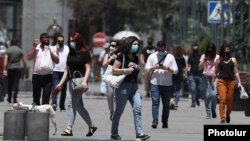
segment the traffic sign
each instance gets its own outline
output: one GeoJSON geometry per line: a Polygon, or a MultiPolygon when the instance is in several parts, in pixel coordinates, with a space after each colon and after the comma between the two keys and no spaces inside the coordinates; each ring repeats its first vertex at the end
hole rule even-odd
{"type": "Polygon", "coordinates": [[[233,22],[231,10],[230,11],[229,5],[226,0],[223,4],[223,8],[222,6],[222,2],[220,1],[209,1],[208,4],[208,23],[222,23],[222,18],[221,16],[223,11],[224,20],[224,24],[232,23],[233,22]]]}
{"type": "Polygon", "coordinates": [[[92,40],[93,40],[94,45],[98,47],[102,47],[106,42],[106,35],[104,33],[100,32],[96,33],[95,33],[92,40]]]}

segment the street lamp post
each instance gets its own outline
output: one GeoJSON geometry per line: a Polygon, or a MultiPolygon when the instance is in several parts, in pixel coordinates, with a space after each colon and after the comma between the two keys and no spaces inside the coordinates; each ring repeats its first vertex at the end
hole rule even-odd
{"type": "Polygon", "coordinates": [[[52,45],[55,45],[56,43],[56,39],[58,35],[62,33],[62,29],[61,26],[58,25],[56,19],[56,17],[54,17],[53,20],[53,24],[49,25],[48,29],[47,27],[47,32],[50,36],[50,39],[52,39],[52,45]]]}

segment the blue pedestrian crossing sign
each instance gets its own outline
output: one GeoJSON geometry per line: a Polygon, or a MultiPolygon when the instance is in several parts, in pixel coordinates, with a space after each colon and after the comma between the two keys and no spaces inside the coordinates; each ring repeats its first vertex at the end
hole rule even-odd
{"type": "Polygon", "coordinates": [[[224,24],[232,23],[233,22],[231,10],[230,11],[229,5],[226,0],[223,4],[223,8],[222,5],[221,1],[209,1],[208,4],[208,23],[222,23],[222,12],[223,14],[224,20],[224,24]]]}

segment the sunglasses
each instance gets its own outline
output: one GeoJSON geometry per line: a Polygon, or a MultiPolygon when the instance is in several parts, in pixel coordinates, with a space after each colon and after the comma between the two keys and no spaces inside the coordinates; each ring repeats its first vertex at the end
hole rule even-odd
{"type": "Polygon", "coordinates": [[[111,47],[116,47],[118,45],[112,45],[111,43],[111,47]]]}

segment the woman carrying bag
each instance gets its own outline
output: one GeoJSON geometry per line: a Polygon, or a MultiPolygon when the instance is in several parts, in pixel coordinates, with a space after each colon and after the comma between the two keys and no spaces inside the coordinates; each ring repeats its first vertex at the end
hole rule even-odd
{"type": "Polygon", "coordinates": [[[71,100],[69,100],[68,107],[68,117],[67,121],[68,121],[66,129],[60,134],[63,136],[73,136],[73,132],[72,129],[76,116],[76,111],[80,114],[81,118],[86,122],[89,128],[89,130],[86,136],[92,136],[97,129],[97,127],[93,124],[89,114],[83,103],[82,94],[88,90],[88,82],[90,74],[91,62],[91,56],[89,51],[87,50],[82,37],[79,33],[73,33],[69,38],[68,42],[70,49],[69,54],[67,60],[67,66],[64,72],[64,74],[60,82],[55,89],[60,88],[61,88],[66,79],[70,79],[69,84],[70,82],[69,88],[69,92],[71,96],[71,100]],[[82,89],[81,91],[77,90],[77,91],[72,87],[75,86],[70,84],[75,82],[73,80],[73,75],[75,78],[83,77],[83,80],[81,85],[82,89]],[[82,75],[77,75],[75,76],[75,72],[80,72],[81,74],[82,75]]]}
{"type": "Polygon", "coordinates": [[[120,119],[123,112],[125,108],[127,101],[129,101],[133,109],[134,120],[135,128],[136,140],[145,140],[150,138],[150,136],[143,133],[142,127],[141,112],[141,97],[139,92],[137,78],[140,70],[139,67],[139,61],[137,55],[138,52],[140,47],[138,38],[132,36],[128,37],[121,42],[120,48],[119,48],[121,52],[117,57],[113,65],[113,74],[118,75],[126,74],[125,78],[119,87],[115,89],[115,97],[116,107],[114,113],[112,122],[111,135],[111,139],[116,140],[122,140],[122,138],[118,133],[118,128],[120,119]],[[124,68],[122,68],[122,64],[124,64],[124,68]]]}

